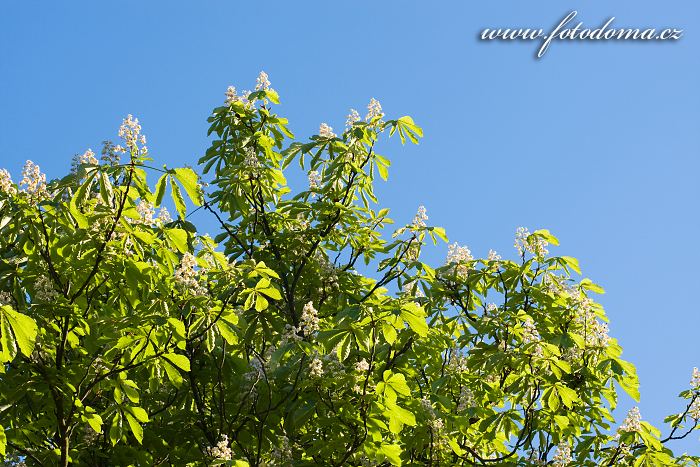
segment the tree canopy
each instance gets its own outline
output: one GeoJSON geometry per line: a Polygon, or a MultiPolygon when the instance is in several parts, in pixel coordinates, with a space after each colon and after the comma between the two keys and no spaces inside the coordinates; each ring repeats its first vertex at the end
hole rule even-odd
{"type": "Polygon", "coordinates": [[[324,123],[308,141],[296,141],[286,119],[273,112],[280,99],[262,72],[253,91],[240,94],[231,86],[209,119],[211,142],[197,169],[154,167],[138,120],[128,115],[119,130],[120,144],[105,142],[100,158],[90,150],[76,158],[68,176],[49,182],[36,164],[28,161],[18,185],[4,169],[0,173],[0,445],[8,465],[237,465],[432,465],[698,465],[698,457],[674,454],[669,443],[694,431],[700,417],[700,373],[695,369],[689,388],[680,393],[679,413],[668,417],[664,433],[641,418],[638,408],[614,418],[619,389],[639,400],[636,367],[621,358],[622,348],[608,333],[604,308],[593,299],[604,290],[581,274],[577,259],[548,252],[559,240],[548,231],[518,228],[510,260],[491,250],[486,258],[475,258],[467,247],[451,243],[445,264],[431,265],[420,260],[424,245],[448,241],[445,229],[428,225],[426,209],[421,206],[411,222],[396,228],[373,191],[378,177],[387,181],[390,159],[378,153],[380,139],[393,136],[415,144],[424,134],[411,117],[386,118],[378,101],[372,99],[364,119],[353,109],[341,134],[324,123]],[[197,210],[207,212],[221,229],[214,239],[199,232],[188,215],[197,210]],[[297,164],[308,177],[308,187],[293,192],[286,180],[297,164]],[[174,207],[173,217],[162,204],[174,207]]]}

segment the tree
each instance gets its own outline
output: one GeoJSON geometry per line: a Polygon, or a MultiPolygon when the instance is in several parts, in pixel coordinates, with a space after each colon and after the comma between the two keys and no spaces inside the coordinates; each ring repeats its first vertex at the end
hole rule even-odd
{"type": "Polygon", "coordinates": [[[634,366],[620,358],[622,349],[607,333],[605,310],[590,297],[604,290],[581,275],[575,258],[549,255],[546,247],[559,243],[548,230],[517,231],[515,260],[503,259],[494,252],[477,260],[465,246],[451,244],[446,263],[435,268],[421,261],[420,252],[426,242],[448,241],[444,229],[427,225],[425,208],[386,239],[389,209],[379,209],[373,189],[376,175],[386,180],[390,161],[376,151],[385,134],[416,143],[423,133],[409,116],[386,121],[379,102],[372,100],[364,120],[353,110],[341,136],[326,124],[306,143],[295,141],[285,119],[272,112],[279,99],[263,72],[254,91],[240,96],[230,87],[224,104],[210,116],[212,144],[198,163],[210,186],[191,168],[152,167],[138,120],[127,116],[119,131],[123,146],[105,142],[100,162],[91,150],[76,158],[71,174],[49,183],[36,165],[28,161],[18,186],[7,171],[0,172],[0,340],[2,364],[0,379],[0,449],[11,464],[62,465],[693,465],[699,458],[674,455],[665,443],[694,431],[700,414],[700,373],[694,372],[691,388],[681,393],[686,410],[668,418],[671,433],[664,437],[633,408],[620,427],[613,418],[618,386],[636,400],[638,384],[634,366]],[[221,228],[215,239],[199,233],[188,217],[188,209],[207,211],[221,228]],[[309,188],[294,194],[285,181],[295,162],[308,174],[309,188]],[[175,221],[162,207],[168,193],[177,214],[175,221]],[[158,175],[153,191],[147,181],[148,171],[158,175]]]}

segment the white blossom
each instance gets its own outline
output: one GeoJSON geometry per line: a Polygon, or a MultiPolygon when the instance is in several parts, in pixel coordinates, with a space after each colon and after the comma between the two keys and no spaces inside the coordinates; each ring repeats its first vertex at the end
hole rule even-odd
{"type": "Polygon", "coordinates": [[[310,189],[317,189],[320,185],[322,181],[322,180],[321,176],[318,171],[313,170],[308,173],[308,180],[310,189]]]}
{"type": "Polygon", "coordinates": [[[123,139],[128,149],[135,152],[140,151],[142,154],[148,151],[144,145],[146,144],[146,136],[141,134],[141,126],[138,119],[129,114],[123,121],[119,129],[119,137],[123,139]],[[143,146],[139,151],[139,145],[143,146]]]}
{"type": "Polygon", "coordinates": [[[415,281],[411,281],[404,284],[402,288],[402,291],[404,294],[412,296],[416,298],[421,298],[426,296],[423,291],[415,281]]]}
{"type": "Polygon", "coordinates": [[[0,169],[0,191],[10,195],[13,195],[17,193],[17,191],[12,181],[10,173],[5,169],[0,169]]]}
{"type": "Polygon", "coordinates": [[[448,251],[446,261],[447,264],[457,264],[465,262],[472,261],[473,259],[470,249],[466,246],[461,246],[456,242],[448,246],[448,251]]]}
{"type": "Polygon", "coordinates": [[[422,409],[432,418],[436,417],[436,414],[434,409],[432,403],[429,398],[425,397],[423,397],[420,402],[422,409]]]}
{"type": "Polygon", "coordinates": [[[323,364],[321,360],[318,356],[315,356],[311,362],[309,366],[309,372],[310,376],[315,377],[321,377],[323,374],[323,364]]]}
{"type": "Polygon", "coordinates": [[[175,270],[174,275],[175,282],[182,290],[190,293],[193,295],[205,295],[207,291],[205,287],[200,284],[199,279],[200,271],[196,270],[197,263],[196,258],[189,252],[183,255],[179,267],[175,270]]]}
{"type": "Polygon", "coordinates": [[[426,222],[429,218],[427,215],[427,211],[424,205],[420,205],[413,219],[412,224],[414,227],[421,228],[426,227],[426,222]]]}
{"type": "Polygon", "coordinates": [[[691,379],[690,384],[691,389],[694,390],[700,390],[700,370],[696,367],[694,367],[693,370],[691,379]]]}
{"type": "Polygon", "coordinates": [[[357,122],[361,119],[361,118],[358,112],[354,109],[350,109],[350,111],[347,117],[346,122],[346,128],[350,129],[357,122]]]}
{"type": "Polygon", "coordinates": [[[46,276],[42,275],[37,278],[34,284],[35,294],[35,298],[41,301],[50,302],[54,300],[59,294],[55,289],[52,280],[46,276]]]}
{"type": "Polygon", "coordinates": [[[232,460],[232,452],[229,446],[229,441],[228,436],[224,434],[220,438],[220,439],[216,445],[209,448],[208,451],[209,456],[215,459],[222,460],[232,460]]]}
{"type": "Polygon", "coordinates": [[[524,256],[526,251],[540,258],[545,256],[549,253],[547,249],[548,242],[538,236],[531,235],[528,229],[524,227],[517,227],[514,245],[520,256],[524,256]]]}
{"type": "Polygon", "coordinates": [[[365,120],[367,121],[371,121],[378,117],[382,117],[384,114],[382,110],[382,107],[379,101],[372,97],[367,107],[368,111],[365,120]]]}
{"type": "Polygon", "coordinates": [[[532,318],[528,317],[524,320],[522,325],[523,329],[523,342],[526,344],[534,343],[535,345],[533,348],[533,356],[540,358],[543,356],[543,352],[542,348],[539,344],[541,338],[532,318]]]}
{"type": "Polygon", "coordinates": [[[523,326],[523,342],[527,344],[540,341],[540,336],[532,318],[528,317],[523,321],[522,328],[523,326]]]}
{"type": "Polygon", "coordinates": [[[332,127],[331,127],[326,123],[321,123],[320,127],[319,128],[319,136],[322,138],[327,139],[331,139],[336,137],[336,135],[333,131],[332,127]]]}
{"type": "Polygon", "coordinates": [[[487,313],[494,315],[498,312],[498,308],[496,304],[492,303],[488,303],[485,308],[487,313]]]}
{"type": "Polygon", "coordinates": [[[245,157],[243,163],[244,167],[255,170],[259,168],[261,164],[256,153],[253,148],[247,147],[245,150],[245,157]]]}
{"type": "Polygon", "coordinates": [[[139,222],[140,223],[148,225],[153,225],[154,221],[155,210],[153,204],[148,202],[144,200],[140,200],[136,207],[136,209],[140,217],[139,222]]]}
{"type": "Polygon", "coordinates": [[[461,277],[462,277],[468,274],[470,267],[467,263],[473,260],[473,257],[470,250],[467,246],[461,246],[456,242],[448,246],[448,250],[446,260],[446,265],[453,265],[450,269],[451,272],[461,277]]]}
{"type": "Polygon", "coordinates": [[[228,86],[228,87],[225,94],[226,98],[225,103],[229,105],[239,100],[239,96],[237,94],[236,88],[233,86],[228,86]]]}
{"type": "Polygon", "coordinates": [[[268,74],[263,71],[262,70],[256,80],[256,91],[269,89],[271,84],[269,80],[268,74]]]}
{"type": "Polygon", "coordinates": [[[288,437],[284,435],[279,437],[279,445],[274,447],[271,454],[272,459],[277,462],[275,465],[288,465],[291,460],[292,456],[292,451],[290,446],[288,437]]]}
{"type": "Polygon", "coordinates": [[[13,301],[12,297],[10,293],[4,291],[0,291],[0,306],[11,305],[9,306],[13,305],[13,301]]]}
{"type": "Polygon", "coordinates": [[[626,432],[639,432],[641,429],[641,415],[639,410],[636,406],[630,409],[622,425],[620,426],[619,431],[626,432]]]}
{"type": "Polygon", "coordinates": [[[434,432],[438,432],[442,430],[444,427],[444,423],[442,419],[440,418],[435,418],[431,420],[428,423],[430,427],[434,432]]]}
{"type": "Polygon", "coordinates": [[[161,224],[166,224],[172,222],[172,218],[167,208],[166,207],[162,207],[159,212],[157,219],[157,221],[161,224]]]}
{"type": "Polygon", "coordinates": [[[487,260],[488,261],[499,261],[501,260],[501,256],[497,254],[498,253],[494,250],[490,249],[488,253],[487,260]]]}
{"type": "Polygon", "coordinates": [[[368,371],[370,367],[369,364],[366,359],[363,358],[363,359],[355,363],[355,370],[360,373],[368,371]]]}
{"type": "Polygon", "coordinates": [[[311,301],[304,305],[300,319],[299,328],[298,330],[302,332],[307,336],[319,330],[319,324],[318,311],[314,307],[311,301]]]}
{"type": "Polygon", "coordinates": [[[46,175],[42,173],[39,166],[30,160],[27,160],[23,168],[22,175],[22,179],[20,182],[20,186],[26,186],[23,191],[38,199],[42,198],[48,195],[46,188],[46,175]]]}
{"type": "Polygon", "coordinates": [[[569,465],[572,461],[571,448],[569,444],[565,442],[562,442],[557,445],[557,447],[554,458],[552,460],[554,466],[559,467],[563,467],[569,465]]]}
{"type": "Polygon", "coordinates": [[[470,389],[465,386],[462,386],[459,398],[458,411],[462,411],[475,406],[475,398],[473,393],[470,389]]]}
{"type": "Polygon", "coordinates": [[[700,398],[695,398],[690,406],[688,410],[688,414],[692,419],[697,420],[695,421],[700,420],[700,398]]]}

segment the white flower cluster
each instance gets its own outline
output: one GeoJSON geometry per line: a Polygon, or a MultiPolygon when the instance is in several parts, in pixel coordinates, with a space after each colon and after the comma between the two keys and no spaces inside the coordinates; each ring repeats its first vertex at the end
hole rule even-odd
{"type": "Polygon", "coordinates": [[[321,138],[328,139],[332,139],[336,137],[336,135],[333,131],[332,127],[331,127],[326,123],[321,123],[320,127],[319,128],[319,135],[321,138]]]}
{"type": "MultiPolygon", "coordinates": [[[[127,148],[131,151],[136,153],[145,154],[147,151],[145,135],[141,135],[141,126],[138,119],[129,114],[123,121],[118,133],[119,137],[123,139],[127,148]],[[139,144],[142,147],[139,149],[139,144]]],[[[115,146],[115,151],[120,152],[125,152],[125,149],[119,146],[115,146]]]]}
{"type": "Polygon", "coordinates": [[[546,249],[548,242],[537,236],[532,236],[527,228],[523,227],[517,227],[514,246],[517,249],[520,256],[524,256],[527,251],[540,259],[548,254],[548,250],[546,249]]]}
{"type": "Polygon", "coordinates": [[[384,114],[382,110],[382,107],[379,101],[372,97],[367,107],[368,111],[365,120],[367,121],[371,121],[378,117],[381,118],[384,114]]]}
{"type": "Polygon", "coordinates": [[[468,370],[467,362],[467,358],[463,355],[462,355],[457,347],[453,347],[450,351],[449,355],[448,364],[448,369],[453,373],[459,374],[464,372],[468,370]]]}
{"type": "Polygon", "coordinates": [[[243,375],[245,381],[255,384],[264,374],[263,364],[261,363],[260,359],[256,357],[251,359],[249,363],[251,369],[243,375]]]}
{"type": "Polygon", "coordinates": [[[34,284],[35,294],[35,298],[41,301],[50,302],[54,300],[58,297],[58,293],[55,289],[51,280],[47,276],[43,275],[39,276],[34,284]]]}
{"type": "Polygon", "coordinates": [[[154,223],[153,215],[155,215],[155,210],[153,204],[150,203],[143,200],[140,200],[136,207],[137,212],[139,213],[140,219],[140,223],[150,225],[154,223]]]}
{"type": "Polygon", "coordinates": [[[691,376],[690,386],[692,390],[696,391],[700,390],[700,371],[696,366],[694,369],[693,367],[692,378],[691,376]]]}
{"type": "Polygon", "coordinates": [[[569,465],[572,461],[571,447],[567,442],[562,442],[557,445],[554,458],[552,460],[554,466],[559,467],[564,467],[569,465]]]}
{"type": "Polygon", "coordinates": [[[322,181],[322,178],[318,171],[313,170],[308,173],[308,177],[309,187],[311,189],[317,189],[320,185],[322,181]]]}
{"type": "Polygon", "coordinates": [[[465,386],[462,386],[459,397],[459,401],[457,409],[458,411],[462,411],[475,406],[476,402],[475,403],[475,398],[473,393],[470,389],[465,386]]]}
{"type": "Polygon", "coordinates": [[[0,306],[10,305],[14,305],[13,304],[12,296],[9,293],[4,291],[0,291],[0,306]]]}
{"type": "Polygon", "coordinates": [[[470,268],[468,264],[464,264],[474,260],[470,250],[467,246],[461,246],[456,242],[448,246],[448,250],[446,260],[446,265],[455,265],[449,270],[458,276],[462,277],[467,275],[470,268]]]}
{"type": "Polygon", "coordinates": [[[494,250],[490,249],[487,256],[487,261],[499,261],[501,260],[501,256],[494,250]]]}
{"type": "Polygon", "coordinates": [[[334,263],[329,260],[327,256],[322,253],[321,250],[316,250],[314,254],[314,258],[318,263],[321,276],[324,280],[324,284],[325,283],[335,288],[338,284],[338,270],[334,263]]]}
{"type": "Polygon", "coordinates": [[[77,173],[79,165],[84,164],[94,165],[98,165],[99,163],[92,149],[88,149],[82,154],[77,154],[73,157],[71,171],[73,173],[77,173]]]}
{"type": "Polygon", "coordinates": [[[290,446],[288,437],[284,435],[278,438],[280,442],[279,446],[275,446],[271,454],[272,459],[275,461],[275,465],[287,465],[291,461],[292,457],[292,451],[290,446]]]}
{"type": "Polygon", "coordinates": [[[156,218],[154,218],[155,214],[155,208],[152,203],[150,203],[144,200],[140,200],[136,207],[136,210],[141,218],[135,221],[136,224],[153,225],[153,224],[160,225],[166,224],[172,221],[172,217],[166,207],[161,208],[156,218]]]}
{"type": "Polygon", "coordinates": [[[523,342],[527,344],[535,342],[539,342],[541,338],[532,318],[528,317],[522,322],[523,332],[523,342]]]}
{"type": "Polygon", "coordinates": [[[308,336],[319,330],[319,324],[318,311],[314,307],[312,302],[310,301],[303,307],[302,312],[300,319],[299,328],[296,330],[302,332],[306,336],[308,336]]]}
{"type": "Polygon", "coordinates": [[[700,420],[700,398],[696,398],[692,403],[689,409],[688,410],[688,414],[692,419],[696,420],[700,420]]]}
{"type": "Polygon", "coordinates": [[[256,80],[256,91],[264,90],[268,90],[270,88],[271,84],[267,73],[263,71],[262,70],[256,80]]]}
{"type": "Polygon", "coordinates": [[[223,460],[232,460],[232,452],[229,446],[229,441],[228,436],[224,434],[220,439],[216,445],[209,448],[208,451],[208,455],[214,459],[223,460]]]}
{"type": "Polygon", "coordinates": [[[366,359],[363,358],[363,359],[355,363],[355,371],[362,373],[368,371],[370,367],[370,366],[366,359]]]}
{"type": "Polygon", "coordinates": [[[13,184],[10,173],[5,169],[0,169],[0,191],[10,195],[13,195],[17,193],[17,191],[13,184]]]}
{"type": "Polygon", "coordinates": [[[250,91],[243,91],[241,95],[238,95],[235,86],[229,86],[225,94],[226,98],[225,102],[228,106],[235,102],[241,102],[244,106],[249,107],[251,104],[249,100],[250,91]]]}
{"type": "Polygon", "coordinates": [[[497,305],[493,303],[490,303],[486,305],[485,309],[488,314],[492,315],[496,315],[498,312],[498,307],[497,305]]]}
{"type": "Polygon", "coordinates": [[[523,342],[526,344],[533,343],[537,344],[533,348],[533,356],[539,358],[543,358],[543,352],[542,348],[539,344],[541,337],[532,318],[527,317],[522,324],[523,328],[523,342]]]}
{"type": "Polygon", "coordinates": [[[405,283],[402,288],[402,292],[407,295],[416,298],[422,298],[426,296],[423,291],[419,286],[415,280],[405,283]]]}
{"type": "Polygon", "coordinates": [[[309,373],[311,377],[321,377],[323,374],[323,364],[321,360],[318,356],[315,356],[309,365],[309,373]]]}
{"type": "Polygon", "coordinates": [[[36,199],[41,199],[48,195],[46,188],[46,175],[42,173],[39,166],[30,160],[27,160],[23,168],[22,175],[23,179],[19,182],[21,187],[23,185],[27,187],[23,190],[36,199]]]}
{"type": "Polygon", "coordinates": [[[577,323],[583,326],[584,339],[587,345],[592,347],[605,348],[609,342],[609,329],[607,324],[599,321],[592,309],[593,301],[589,298],[581,295],[579,291],[573,291],[572,297],[577,307],[577,313],[575,319],[577,323]]]}
{"type": "Polygon", "coordinates": [[[245,150],[245,157],[243,163],[244,167],[254,170],[260,168],[260,162],[253,148],[247,147],[245,150]]]}
{"type": "Polygon", "coordinates": [[[619,431],[626,432],[639,432],[641,429],[641,415],[639,410],[636,406],[630,409],[622,425],[620,426],[619,431]]]}
{"type": "Polygon", "coordinates": [[[354,109],[350,109],[350,111],[347,117],[346,122],[346,128],[349,129],[357,122],[360,121],[361,118],[358,112],[354,109]]]}
{"type": "Polygon", "coordinates": [[[427,215],[427,209],[422,205],[420,205],[412,221],[412,225],[417,228],[422,228],[426,227],[426,222],[429,218],[427,215]]]}
{"type": "Polygon", "coordinates": [[[195,256],[188,252],[183,255],[179,267],[175,270],[174,275],[175,283],[184,291],[186,291],[195,296],[206,295],[207,291],[205,287],[200,284],[199,279],[200,271],[195,269],[197,262],[195,256]]]}

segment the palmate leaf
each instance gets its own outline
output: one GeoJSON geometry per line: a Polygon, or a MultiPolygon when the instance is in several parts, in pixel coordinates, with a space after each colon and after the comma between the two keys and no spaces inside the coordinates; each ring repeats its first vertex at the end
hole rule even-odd
{"type": "Polygon", "coordinates": [[[28,357],[32,354],[36,340],[38,328],[36,322],[28,316],[15,311],[8,305],[3,305],[0,309],[0,318],[2,326],[0,326],[0,342],[2,342],[2,352],[4,361],[10,361],[10,348],[11,342],[14,342],[22,354],[28,357]],[[12,332],[12,336],[8,334],[8,327],[12,332]]]}

